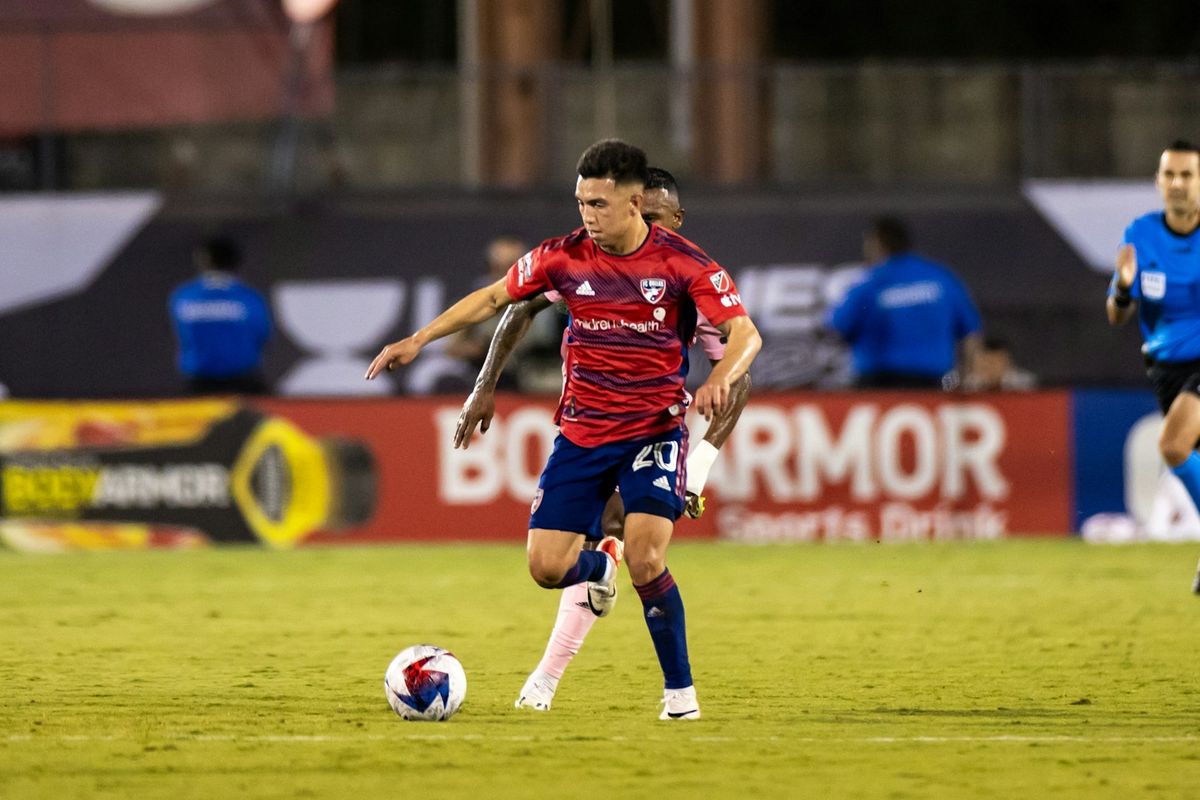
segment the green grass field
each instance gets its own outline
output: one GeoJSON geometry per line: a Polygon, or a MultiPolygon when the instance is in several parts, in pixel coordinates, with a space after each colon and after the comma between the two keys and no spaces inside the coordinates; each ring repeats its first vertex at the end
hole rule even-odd
{"type": "Polygon", "coordinates": [[[1188,798],[1200,795],[1200,600],[1187,592],[1197,548],[1160,546],[1090,547],[1071,540],[982,544],[755,547],[693,543],[674,547],[671,564],[687,603],[692,657],[704,718],[687,724],[657,721],[661,679],[635,595],[622,576],[623,596],[612,616],[598,623],[547,714],[512,709],[514,695],[540,655],[558,599],[527,579],[520,547],[403,547],[264,552],[247,549],[38,557],[0,555],[0,797],[431,797],[573,797],[1188,798]],[[465,665],[471,687],[461,714],[448,723],[406,723],[393,715],[383,698],[382,672],[397,650],[422,641],[453,649],[465,665]]]}

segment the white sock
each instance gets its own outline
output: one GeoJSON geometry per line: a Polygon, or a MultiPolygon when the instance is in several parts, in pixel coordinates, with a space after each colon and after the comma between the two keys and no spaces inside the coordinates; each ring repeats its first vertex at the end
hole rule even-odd
{"type": "Polygon", "coordinates": [[[686,491],[697,496],[701,495],[711,468],[717,457],[719,450],[708,441],[703,439],[689,452],[686,465],[687,471],[686,491]]]}

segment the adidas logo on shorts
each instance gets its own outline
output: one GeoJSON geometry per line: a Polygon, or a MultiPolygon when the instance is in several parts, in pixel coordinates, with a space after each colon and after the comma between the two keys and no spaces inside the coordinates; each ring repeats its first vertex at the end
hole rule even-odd
{"type": "Polygon", "coordinates": [[[661,476],[655,480],[652,485],[657,488],[670,492],[672,488],[669,482],[665,476],[661,476]]]}

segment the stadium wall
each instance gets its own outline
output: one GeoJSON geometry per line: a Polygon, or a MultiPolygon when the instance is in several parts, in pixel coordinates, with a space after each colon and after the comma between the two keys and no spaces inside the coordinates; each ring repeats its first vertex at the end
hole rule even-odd
{"type": "MultiPolygon", "coordinates": [[[[236,198],[186,205],[155,194],[9,196],[0,201],[0,342],[0,381],[13,396],[29,398],[171,397],[186,390],[177,373],[165,301],[172,288],[191,276],[190,250],[197,240],[221,230],[244,246],[246,279],[267,291],[278,327],[265,368],[274,392],[294,397],[458,391],[472,381],[466,367],[430,348],[416,367],[369,384],[360,379],[366,363],[383,343],[401,337],[470,289],[482,275],[484,246],[494,235],[512,231],[532,243],[571,229],[578,221],[567,188],[558,195],[443,194],[411,196],[336,197],[282,208],[236,198]]],[[[685,231],[731,272],[766,341],[755,367],[756,386],[766,389],[835,388],[848,383],[846,349],[823,325],[825,310],[861,271],[861,233],[870,216],[897,212],[911,221],[919,250],[956,268],[981,306],[987,332],[1008,339],[1017,361],[1051,386],[1142,385],[1137,330],[1108,328],[1102,308],[1109,260],[1127,220],[1156,202],[1149,183],[1099,186],[1046,185],[983,191],[915,190],[852,192],[827,186],[784,193],[709,193],[684,189],[688,213],[685,231]]]]}
{"type": "MultiPolygon", "coordinates": [[[[539,473],[555,437],[552,403],[502,395],[491,430],[460,451],[450,444],[461,406],[458,399],[184,400],[149,402],[0,402],[0,538],[14,549],[188,547],[216,543],[256,543],[274,547],[401,541],[522,541],[539,473]]],[[[751,542],[994,539],[1011,536],[1061,536],[1079,528],[1080,513],[1125,512],[1131,488],[1156,487],[1162,467],[1145,456],[1144,424],[1149,393],[1041,393],[956,396],[942,393],[780,393],[755,396],[711,473],[705,516],[679,522],[678,536],[751,542]]],[[[691,419],[692,438],[702,435],[704,420],[691,419]]]]}

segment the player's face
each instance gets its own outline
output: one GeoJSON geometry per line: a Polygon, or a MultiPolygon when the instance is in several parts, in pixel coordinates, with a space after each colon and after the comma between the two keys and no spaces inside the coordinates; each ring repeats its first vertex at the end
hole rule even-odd
{"type": "Polygon", "coordinates": [[[1200,154],[1167,150],[1163,152],[1156,178],[1156,184],[1164,203],[1164,207],[1170,212],[1184,215],[1194,213],[1200,206],[1200,154]]]}
{"type": "Polygon", "coordinates": [[[581,178],[577,179],[576,198],[583,226],[594,241],[604,250],[621,250],[635,227],[642,224],[640,217],[643,190],[639,184],[618,185],[612,178],[581,178]]]}
{"type": "Polygon", "coordinates": [[[677,230],[683,225],[684,211],[680,206],[678,199],[663,188],[645,190],[642,206],[641,216],[648,224],[653,223],[673,230],[677,230]]]}

